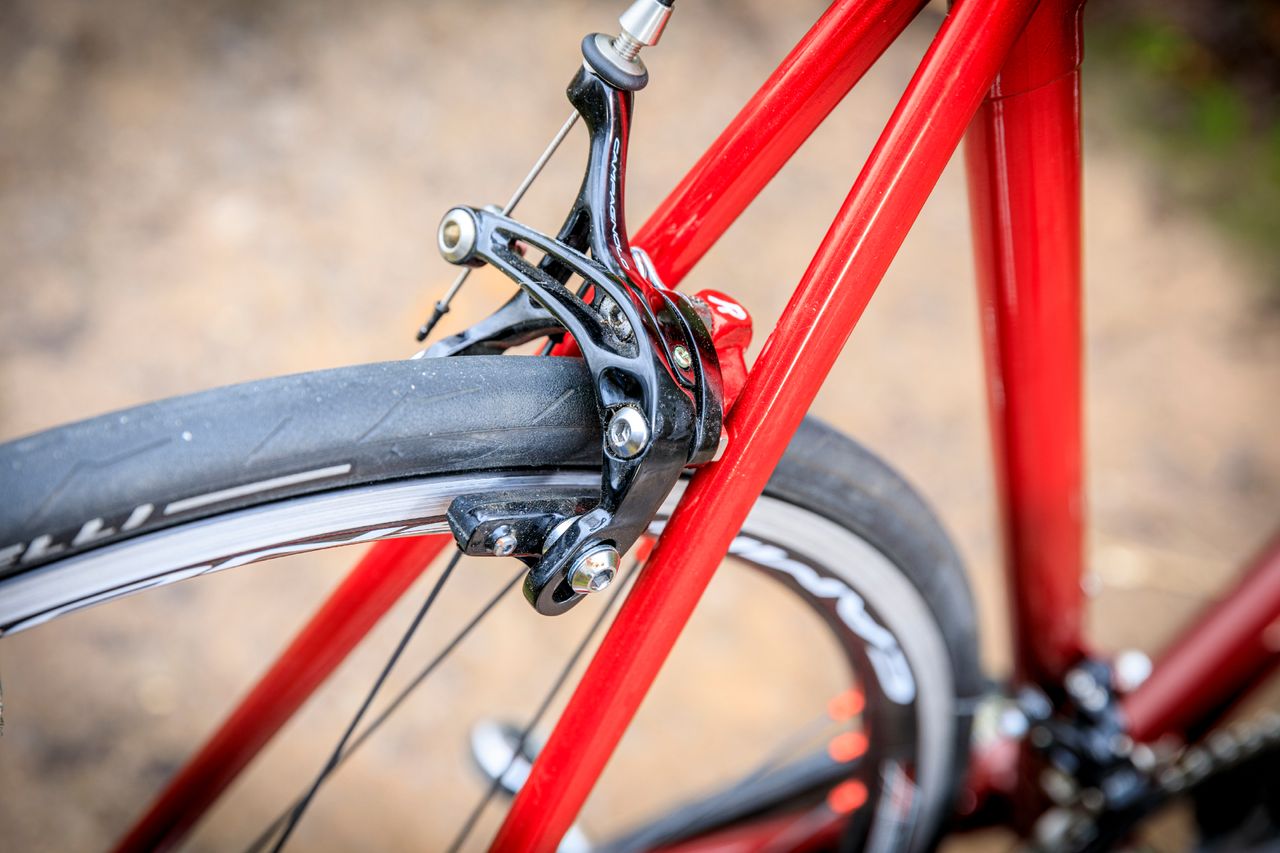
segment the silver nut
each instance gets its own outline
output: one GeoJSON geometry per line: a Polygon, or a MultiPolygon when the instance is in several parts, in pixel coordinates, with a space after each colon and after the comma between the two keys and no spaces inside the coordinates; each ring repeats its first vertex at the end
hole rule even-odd
{"type": "Polygon", "coordinates": [[[452,263],[461,263],[469,257],[475,247],[477,236],[477,224],[472,214],[462,208],[454,208],[447,212],[441,222],[437,236],[438,248],[443,258],[452,263]]]}
{"type": "Polygon", "coordinates": [[[503,557],[511,555],[515,551],[519,540],[509,526],[504,525],[493,531],[491,550],[495,556],[503,557]]]}
{"type": "Polygon", "coordinates": [[[676,345],[672,351],[673,360],[679,368],[684,369],[690,368],[692,364],[692,358],[688,349],[681,345],[676,345]]]}
{"type": "Polygon", "coordinates": [[[611,452],[622,458],[631,458],[642,452],[649,442],[650,432],[648,423],[642,413],[633,406],[625,405],[614,411],[606,431],[606,440],[611,452]]]}
{"type": "Polygon", "coordinates": [[[620,553],[611,546],[602,546],[578,558],[573,565],[568,576],[569,584],[575,593],[586,594],[602,591],[611,584],[616,574],[620,561],[620,553]]]}

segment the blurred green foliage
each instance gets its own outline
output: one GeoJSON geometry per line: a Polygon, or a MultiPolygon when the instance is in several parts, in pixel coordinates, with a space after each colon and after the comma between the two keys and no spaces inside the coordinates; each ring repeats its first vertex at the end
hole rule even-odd
{"type": "Polygon", "coordinates": [[[1146,144],[1172,199],[1205,210],[1235,236],[1267,266],[1269,279],[1280,289],[1280,3],[1275,0],[1236,0],[1220,3],[1192,0],[1107,0],[1086,7],[1088,58],[1085,77],[1106,108],[1120,112],[1146,144]]]}

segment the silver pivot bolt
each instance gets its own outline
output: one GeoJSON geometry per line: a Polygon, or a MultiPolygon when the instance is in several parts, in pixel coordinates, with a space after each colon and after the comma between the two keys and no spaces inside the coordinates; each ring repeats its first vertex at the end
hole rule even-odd
{"type": "Polygon", "coordinates": [[[692,358],[690,353],[687,348],[681,345],[676,345],[672,351],[673,360],[678,367],[682,369],[689,369],[692,364],[692,358]]]}
{"type": "Polygon", "coordinates": [[[477,228],[475,219],[467,211],[455,208],[447,212],[441,222],[437,236],[438,248],[443,258],[451,263],[459,263],[464,261],[474,249],[477,238],[477,228]]]}
{"type": "Polygon", "coordinates": [[[614,547],[606,545],[594,549],[578,558],[569,571],[568,580],[573,591],[580,594],[587,594],[604,590],[611,584],[616,574],[620,561],[620,554],[614,547]]]}
{"type": "Polygon", "coordinates": [[[642,452],[649,443],[650,433],[649,426],[643,414],[634,406],[624,405],[613,413],[606,430],[606,440],[613,453],[622,458],[632,458],[642,452]]]}

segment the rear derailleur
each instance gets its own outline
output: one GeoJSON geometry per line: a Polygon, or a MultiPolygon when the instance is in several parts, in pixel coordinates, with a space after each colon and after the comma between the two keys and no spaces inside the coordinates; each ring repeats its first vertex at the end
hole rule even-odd
{"type": "Polygon", "coordinates": [[[628,35],[628,14],[669,11],[659,0],[642,0],[622,18],[624,37],[588,36],[583,43],[584,64],[568,85],[567,97],[588,128],[590,143],[584,179],[573,205],[555,237],[548,236],[490,207],[456,206],[445,214],[438,232],[439,249],[447,261],[460,266],[492,265],[513,280],[521,290],[490,317],[428,348],[426,357],[497,354],[530,341],[549,339],[563,352],[576,346],[590,372],[602,435],[602,484],[598,503],[584,502],[579,494],[553,494],[531,501],[526,493],[473,494],[454,499],[447,516],[458,546],[469,555],[515,556],[530,566],[523,591],[538,613],[559,615],[612,580],[621,557],[643,533],[686,466],[712,461],[720,443],[723,411],[722,373],[711,331],[713,318],[705,301],[663,288],[643,251],[630,247],[623,215],[627,150],[634,94],[648,79],[635,55],[640,45],[657,41],[652,32],[628,35]]]}
{"type": "Polygon", "coordinates": [[[1028,687],[1019,695],[1019,705],[1031,724],[1028,740],[1042,761],[1041,786],[1053,805],[1036,821],[1033,849],[1047,853],[1101,853],[1123,844],[1138,825],[1176,797],[1200,794],[1234,775],[1265,774],[1280,752],[1280,714],[1236,723],[1209,733],[1200,744],[1179,750],[1167,744],[1135,744],[1127,734],[1120,696],[1142,679],[1116,673],[1129,668],[1086,657],[1066,674],[1064,694],[1055,708],[1045,696],[1028,687]]]}

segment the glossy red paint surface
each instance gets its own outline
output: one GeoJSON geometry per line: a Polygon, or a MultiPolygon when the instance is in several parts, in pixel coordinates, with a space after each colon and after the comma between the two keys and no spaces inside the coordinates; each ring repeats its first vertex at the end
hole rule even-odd
{"type": "Polygon", "coordinates": [[[838,0],[831,5],[635,235],[631,243],[646,248],[664,282],[673,288],[688,273],[922,8],[925,0],[838,0]]]}
{"type": "Polygon", "coordinates": [[[991,99],[1001,99],[1029,92],[1079,70],[1083,54],[1083,38],[1081,19],[1085,0],[1042,0],[1012,49],[1005,64],[993,85],[990,95],[991,99]]]}
{"type": "Polygon", "coordinates": [[[507,851],[551,851],[575,817],[692,612],[728,546],[834,362],[1032,10],[1033,0],[961,0],[938,34],[755,365],[727,424],[729,443],[724,459],[699,470],[574,694],[493,843],[492,850],[507,851]]]}
{"type": "Polygon", "coordinates": [[[390,540],[374,544],[217,731],[172,780],[143,817],[117,845],[118,852],[169,849],[177,845],[215,800],[410,586],[444,547],[453,544],[450,535],[390,540]]]}
{"type": "Polygon", "coordinates": [[[711,336],[720,363],[724,412],[729,412],[745,384],[748,373],[745,359],[746,351],[752,341],[753,327],[751,316],[744,306],[728,295],[712,290],[702,290],[695,295],[710,307],[712,315],[711,336]]]}
{"type": "Polygon", "coordinates": [[[1180,733],[1209,721],[1280,665],[1280,532],[1259,553],[1236,587],[1212,606],[1160,656],[1150,678],[1122,703],[1133,738],[1148,742],[1168,733],[1180,733]]]}
{"type": "Polygon", "coordinates": [[[1054,685],[1081,654],[1083,535],[1081,375],[1081,272],[1078,0],[1054,0],[1040,6],[970,128],[965,145],[988,380],[988,395],[1018,678],[1054,685]]]}

